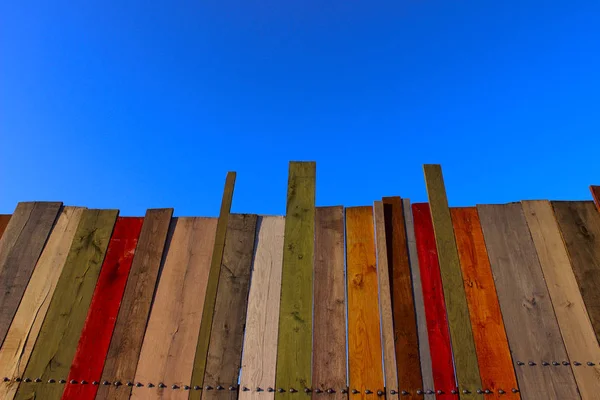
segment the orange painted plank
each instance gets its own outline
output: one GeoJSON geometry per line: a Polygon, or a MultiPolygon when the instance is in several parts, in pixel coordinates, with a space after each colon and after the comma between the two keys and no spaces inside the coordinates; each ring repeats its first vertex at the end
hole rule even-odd
{"type": "Polygon", "coordinates": [[[0,217],[0,238],[1,238],[8,224],[11,217],[11,215],[9,214],[1,214],[0,217]]]}

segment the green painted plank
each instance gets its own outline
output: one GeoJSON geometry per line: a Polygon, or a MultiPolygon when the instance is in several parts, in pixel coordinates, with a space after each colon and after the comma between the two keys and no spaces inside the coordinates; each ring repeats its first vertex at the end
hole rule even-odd
{"type": "Polygon", "coordinates": [[[315,213],[315,198],[316,164],[312,162],[291,162],[289,168],[282,279],[277,362],[276,377],[276,386],[286,391],[276,393],[276,400],[296,399],[298,395],[309,397],[303,390],[311,387],[312,319],[313,297],[313,280],[315,213]],[[290,389],[299,391],[291,394],[290,389]]]}
{"type": "Polygon", "coordinates": [[[60,399],[65,385],[58,383],[62,378],[66,380],[86,317],[96,283],[118,213],[118,210],[84,210],[67,258],[29,362],[23,375],[32,379],[40,378],[42,382],[21,383],[15,399],[20,400],[40,399],[49,400],[60,399]],[[54,379],[56,383],[49,383],[49,379],[54,379]]]}
{"type": "Polygon", "coordinates": [[[474,340],[471,325],[456,242],[441,169],[441,165],[424,165],[424,171],[434,230],[442,279],[443,290],[447,307],[448,319],[458,385],[461,399],[483,398],[476,391],[481,388],[481,382],[474,340]]]}

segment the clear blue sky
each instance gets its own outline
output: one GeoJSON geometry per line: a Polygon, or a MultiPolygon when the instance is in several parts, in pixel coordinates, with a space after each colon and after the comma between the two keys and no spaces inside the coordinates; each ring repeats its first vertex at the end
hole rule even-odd
{"type": "Polygon", "coordinates": [[[173,206],[177,215],[217,215],[226,171],[238,171],[233,209],[237,212],[284,214],[289,160],[317,160],[317,205],[365,205],[384,195],[400,195],[418,201],[426,200],[422,163],[442,163],[451,206],[530,199],[590,199],[588,184],[600,183],[600,1],[460,0],[305,0],[87,1],[56,1],[2,1],[0,7],[0,212],[11,212],[19,200],[63,200],[66,204],[121,209],[123,215],[141,215],[146,208],[173,206]]]}

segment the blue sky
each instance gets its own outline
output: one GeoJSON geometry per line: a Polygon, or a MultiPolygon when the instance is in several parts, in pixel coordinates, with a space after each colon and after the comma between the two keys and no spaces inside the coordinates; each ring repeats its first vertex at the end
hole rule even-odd
{"type": "Polygon", "coordinates": [[[591,199],[587,186],[600,181],[600,1],[375,0],[283,1],[279,0],[133,1],[1,1],[0,48],[0,212],[11,212],[19,200],[61,200],[70,205],[121,209],[122,215],[142,215],[148,207],[174,207],[176,215],[217,215],[226,171],[238,171],[233,211],[283,215],[285,208],[288,160],[317,160],[317,205],[365,205],[382,196],[399,195],[418,201],[426,200],[422,163],[442,163],[451,205],[509,202],[524,199],[591,199]]]}

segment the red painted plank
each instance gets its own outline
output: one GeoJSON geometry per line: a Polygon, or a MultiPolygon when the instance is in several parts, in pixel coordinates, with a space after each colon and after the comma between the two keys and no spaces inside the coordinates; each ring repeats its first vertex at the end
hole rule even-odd
{"type": "Polygon", "coordinates": [[[445,301],[443,294],[442,284],[434,233],[429,206],[427,203],[417,203],[412,205],[418,256],[421,275],[426,318],[431,352],[435,391],[442,390],[443,393],[436,396],[436,400],[451,399],[459,398],[450,392],[457,389],[450,340],[445,301]]]}
{"type": "Polygon", "coordinates": [[[101,270],[78,346],[63,395],[61,400],[91,400],[95,398],[98,386],[91,383],[100,380],[101,376],[124,290],[130,270],[143,221],[143,217],[121,217],[117,220],[101,270]],[[88,384],[80,384],[83,379],[88,384]],[[72,384],[73,379],[79,383],[72,384]]]}
{"type": "Polygon", "coordinates": [[[600,211],[600,186],[591,185],[590,188],[594,201],[598,210],[600,211]]]}

